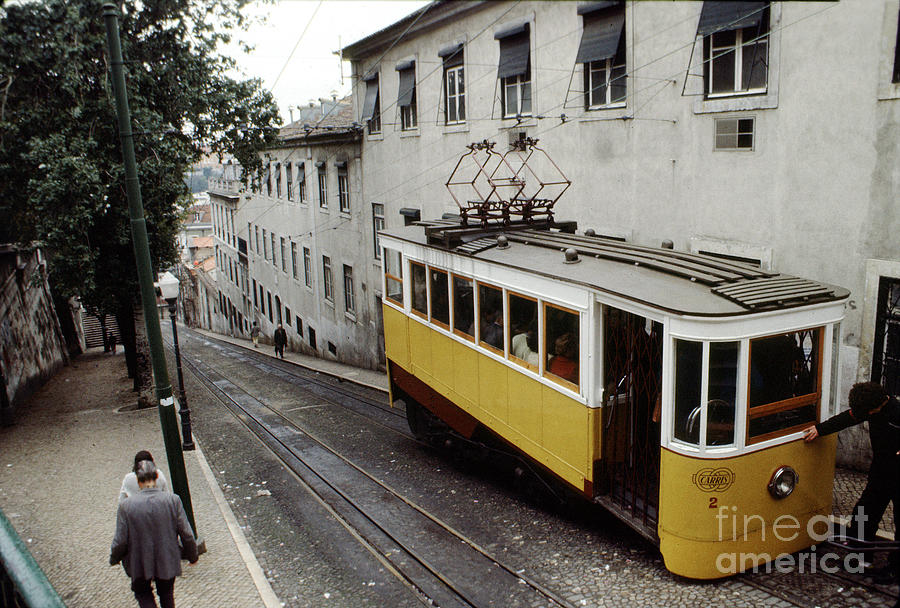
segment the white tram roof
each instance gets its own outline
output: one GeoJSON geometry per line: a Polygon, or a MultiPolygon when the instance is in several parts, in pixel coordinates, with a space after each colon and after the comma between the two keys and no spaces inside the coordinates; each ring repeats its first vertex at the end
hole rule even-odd
{"type": "MultiPolygon", "coordinates": [[[[749,265],[692,253],[637,245],[600,237],[579,235],[547,229],[537,223],[528,226],[461,226],[458,221],[435,220],[383,231],[386,237],[556,279],[681,315],[718,317],[743,315],[841,301],[849,297],[849,291],[840,287],[760,269],[749,265]],[[579,263],[566,262],[565,249],[575,249],[579,263]],[[498,239],[505,236],[508,246],[498,247],[498,239]]],[[[574,223],[556,224],[574,229],[574,223]]]]}

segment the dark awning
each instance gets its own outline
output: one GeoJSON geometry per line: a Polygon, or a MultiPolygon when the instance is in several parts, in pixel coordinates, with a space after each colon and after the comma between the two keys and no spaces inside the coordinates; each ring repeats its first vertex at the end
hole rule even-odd
{"type": "Polygon", "coordinates": [[[347,172],[347,166],[348,164],[346,160],[340,160],[342,161],[337,161],[335,162],[335,166],[337,169],[339,174],[346,174],[347,172]]]}
{"type": "Polygon", "coordinates": [[[399,72],[399,84],[398,99],[397,106],[402,107],[409,106],[412,102],[413,95],[415,88],[415,61],[407,61],[396,65],[399,72]]]}
{"type": "Polygon", "coordinates": [[[584,14],[583,19],[583,34],[576,59],[576,63],[586,63],[594,61],[600,61],[614,57],[618,48],[621,37],[624,30],[625,18],[624,5],[604,11],[596,11],[584,14]]]}
{"type": "Polygon", "coordinates": [[[527,74],[530,53],[529,32],[528,24],[524,23],[498,31],[494,37],[500,41],[500,55],[498,73],[498,78],[503,78],[527,74]]]}
{"type": "Polygon", "coordinates": [[[738,1],[706,0],[703,5],[698,26],[697,35],[706,36],[717,31],[732,30],[759,25],[765,9],[769,3],[764,1],[738,1]]]}
{"type": "Polygon", "coordinates": [[[364,122],[369,120],[373,117],[377,100],[379,83],[377,74],[365,79],[366,85],[366,91],[361,118],[364,122]]]}
{"type": "Polygon", "coordinates": [[[315,163],[317,168],[321,170],[326,168],[326,161],[322,160],[323,161],[318,161],[315,163]]]}
{"type": "Polygon", "coordinates": [[[438,52],[438,56],[442,58],[443,60],[444,67],[454,67],[454,66],[463,64],[463,43],[455,43],[442,48],[438,52]]]}
{"type": "Polygon", "coordinates": [[[577,15],[586,15],[596,11],[599,11],[619,5],[620,6],[624,4],[623,0],[601,0],[597,1],[583,1],[578,3],[577,10],[577,15]]]}

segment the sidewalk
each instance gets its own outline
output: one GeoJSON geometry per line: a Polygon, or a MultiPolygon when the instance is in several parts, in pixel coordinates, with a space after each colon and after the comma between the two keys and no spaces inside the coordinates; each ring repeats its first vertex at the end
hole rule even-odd
{"type": "MultiPolygon", "coordinates": [[[[388,382],[386,373],[353,366],[335,361],[289,351],[285,349],[284,360],[322,373],[345,378],[370,387],[386,391],[388,390],[388,382]]],[[[224,335],[201,329],[192,329],[191,331],[208,337],[253,350],[252,340],[224,335]]],[[[274,357],[274,345],[260,343],[257,352],[274,357]]]]}
{"type": "MultiPolygon", "coordinates": [[[[63,369],[16,411],[15,426],[0,429],[0,506],[65,603],[71,608],[82,607],[132,608],[136,605],[128,579],[121,566],[108,566],[109,550],[115,527],[117,500],[122,478],[132,468],[134,452],[148,448],[170,481],[157,408],[119,412],[120,407],[135,403],[130,381],[125,377],[123,354],[112,356],[94,348],[63,369]]],[[[183,606],[218,608],[224,606],[262,606],[272,608],[280,606],[213,477],[200,450],[184,453],[195,519],[200,537],[207,543],[208,550],[193,567],[183,561],[183,575],[175,583],[176,604],[183,606]]]]}
{"type": "MultiPolygon", "coordinates": [[[[386,374],[356,367],[307,355],[286,351],[284,360],[321,372],[350,379],[377,388],[387,390],[388,386],[386,374]]],[[[838,519],[848,517],[866,484],[867,474],[848,469],[836,468],[833,490],[833,515],[838,519]]],[[[252,340],[227,336],[200,329],[193,329],[196,333],[253,350],[252,340]]],[[[881,536],[893,540],[895,535],[895,524],[893,507],[889,506],[880,526],[881,536]]],[[[257,350],[262,353],[274,357],[274,346],[261,344],[257,350]]]]}

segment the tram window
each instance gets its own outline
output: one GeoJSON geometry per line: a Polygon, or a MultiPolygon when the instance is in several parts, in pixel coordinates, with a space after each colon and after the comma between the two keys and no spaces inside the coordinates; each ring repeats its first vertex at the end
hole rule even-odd
{"type": "Polygon", "coordinates": [[[452,279],[453,291],[453,327],[455,332],[469,338],[474,339],[474,296],[472,280],[462,277],[454,275],[452,279]]]}
{"type": "Polygon", "coordinates": [[[488,285],[478,284],[478,299],[479,321],[478,336],[479,344],[502,351],[503,345],[503,335],[504,319],[502,290],[488,285]]]}
{"type": "Polygon", "coordinates": [[[748,436],[752,442],[761,441],[797,430],[816,420],[821,391],[819,379],[820,373],[821,327],[751,340],[750,345],[750,371],[748,436]]]}
{"type": "Polygon", "coordinates": [[[386,282],[386,293],[388,299],[401,306],[403,305],[402,261],[402,254],[398,251],[385,248],[383,257],[384,263],[386,282]]]}
{"type": "Polygon", "coordinates": [[[711,342],[709,346],[709,356],[706,446],[731,445],[734,441],[735,408],[737,385],[737,371],[739,342],[711,342]]]}
{"type": "Polygon", "coordinates": [[[559,379],[577,386],[579,382],[579,313],[545,303],[544,308],[545,325],[544,329],[545,339],[544,343],[546,356],[545,367],[545,374],[554,379],[559,379]]]}
{"type": "Polygon", "coordinates": [[[538,307],[537,300],[517,294],[509,293],[509,355],[511,360],[537,372],[539,364],[537,324],[538,307]]]}
{"type": "Polygon", "coordinates": [[[418,313],[422,316],[427,317],[427,287],[426,278],[427,276],[425,266],[421,264],[412,262],[410,265],[412,284],[412,292],[411,305],[413,312],[418,313]]]}
{"type": "Polygon", "coordinates": [[[450,323],[449,316],[449,308],[448,277],[447,272],[433,269],[430,270],[431,281],[430,279],[431,317],[432,322],[448,327],[450,323]]]}
{"type": "Polygon", "coordinates": [[[674,421],[674,438],[695,445],[699,445],[701,420],[702,360],[703,342],[675,339],[675,388],[674,421]]]}

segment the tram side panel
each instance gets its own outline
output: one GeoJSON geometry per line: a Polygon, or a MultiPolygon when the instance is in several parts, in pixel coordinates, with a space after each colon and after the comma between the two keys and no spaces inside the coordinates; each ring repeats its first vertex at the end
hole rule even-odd
{"type": "Polygon", "coordinates": [[[766,564],[781,555],[803,550],[820,541],[827,533],[831,509],[836,439],[832,436],[809,444],[799,440],[732,458],[713,460],[688,457],[664,448],[661,461],[659,533],[661,551],[668,570],[683,576],[700,579],[720,578],[766,564]],[[773,474],[782,465],[792,466],[800,476],[794,492],[785,498],[776,499],[766,490],[773,474]]]}
{"type": "MultiPolygon", "coordinates": [[[[386,352],[391,362],[392,380],[403,388],[403,383],[420,382],[489,429],[504,440],[539,463],[578,491],[592,497],[594,461],[599,458],[599,412],[523,373],[441,333],[385,304],[386,352]]],[[[447,404],[441,404],[442,411],[436,413],[448,422],[447,404]]],[[[454,429],[465,435],[471,432],[471,425],[454,429]]],[[[421,404],[434,410],[436,406],[433,401],[421,404]]],[[[427,394],[427,389],[416,387],[417,394],[427,394]]]]}

